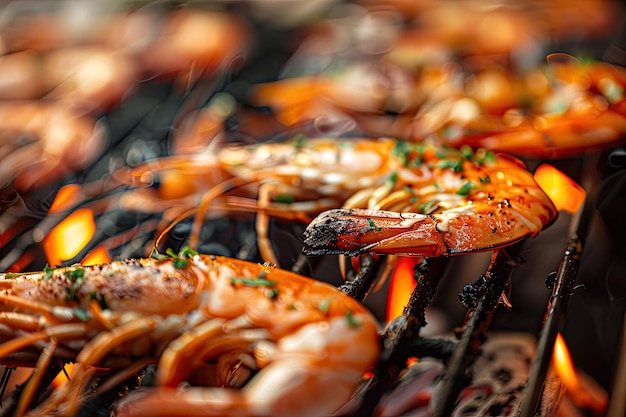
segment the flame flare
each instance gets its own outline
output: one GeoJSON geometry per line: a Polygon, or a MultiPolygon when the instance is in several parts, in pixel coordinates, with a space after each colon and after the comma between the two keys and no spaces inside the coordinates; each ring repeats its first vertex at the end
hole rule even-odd
{"type": "Polygon", "coordinates": [[[534,175],[534,179],[550,198],[559,211],[563,210],[572,213],[576,213],[585,200],[586,193],[584,189],[564,173],[552,166],[547,164],[543,164],[537,168],[534,175]]]}
{"type": "MultiPolygon", "coordinates": [[[[94,235],[96,227],[93,211],[87,208],[81,208],[71,213],[56,226],[52,229],[48,235],[44,237],[43,246],[48,262],[51,267],[56,267],[62,265],[63,261],[73,258],[87,245],[94,235]]],[[[49,210],[50,214],[61,212],[68,209],[72,205],[80,198],[81,194],[80,186],[76,184],[70,184],[60,189],[55,198],[49,210]]]]}
{"type": "Polygon", "coordinates": [[[556,373],[557,373],[567,390],[567,395],[576,406],[588,410],[594,415],[598,416],[603,415],[608,403],[608,394],[592,378],[578,374],[573,364],[569,350],[561,334],[558,332],[555,342],[552,359],[556,373]]]}
{"type": "Polygon", "coordinates": [[[56,267],[62,265],[63,261],[71,259],[77,255],[89,242],[95,233],[95,222],[92,210],[88,209],[80,209],[72,213],[55,227],[51,231],[44,239],[43,246],[48,262],[51,267],[56,267]]]}
{"type": "Polygon", "coordinates": [[[390,282],[387,303],[387,310],[386,314],[387,322],[389,322],[403,314],[404,308],[409,298],[416,285],[414,278],[413,268],[417,262],[417,258],[411,257],[398,257],[390,282]]]}

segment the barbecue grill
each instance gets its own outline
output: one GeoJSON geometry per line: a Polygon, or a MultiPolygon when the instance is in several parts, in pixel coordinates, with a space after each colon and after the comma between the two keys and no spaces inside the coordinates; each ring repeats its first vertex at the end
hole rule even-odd
{"type": "MultiPolygon", "coordinates": [[[[395,318],[386,315],[395,275],[377,287],[387,259],[383,256],[362,255],[357,269],[349,268],[344,282],[335,256],[306,257],[301,252],[305,224],[279,219],[271,219],[269,236],[283,268],[333,284],[369,307],[381,320],[382,355],[378,364],[339,415],[352,416],[374,415],[382,407],[393,415],[460,415],[557,416],[562,403],[572,405],[580,415],[624,415],[626,348],[624,326],[624,249],[623,222],[625,149],[621,143],[609,149],[547,161],[585,188],[585,203],[574,213],[561,212],[558,221],[539,235],[494,252],[448,257],[415,259],[404,264],[416,286],[406,295],[403,313],[395,318]],[[562,333],[578,371],[583,373],[585,398],[557,375],[551,365],[557,333],[562,333]],[[510,341],[512,359],[502,360],[518,366],[505,370],[492,356],[507,349],[510,341]],[[505,308],[502,293],[507,294],[512,307],[505,308]],[[508,389],[505,399],[495,388],[508,389]]],[[[113,181],[110,174],[118,169],[164,158],[172,153],[172,137],[186,128],[185,117],[202,108],[226,105],[217,142],[254,143],[260,141],[277,142],[296,136],[368,136],[378,127],[359,118],[323,117],[286,128],[272,117],[273,109],[256,107],[248,101],[249,86],[296,74],[313,73],[330,58],[342,60],[370,59],[386,47],[383,35],[406,25],[406,13],[436,17],[434,2],[421,2],[412,9],[401,1],[313,2],[309,11],[290,4],[290,15],[277,20],[271,1],[258,2],[189,2],[188,7],[213,8],[240,16],[250,33],[250,46],[216,70],[194,71],[175,77],[157,76],[141,80],[116,105],[97,114],[101,124],[107,128],[107,146],[93,161],[59,180],[24,189],[9,185],[0,191],[0,271],[42,270],[53,258],[60,265],[70,265],[104,251],[104,261],[149,256],[153,248],[178,250],[186,244],[192,229],[192,216],[184,217],[162,237],[163,225],[176,221],[160,210],[126,210],[115,204],[133,188],[113,181]],[[68,255],[49,253],[68,237],[59,228],[85,208],[94,229],[90,238],[68,255]],[[383,10],[385,26],[363,27],[360,18],[383,10]],[[341,45],[325,44],[338,30],[343,37],[351,33],[356,39],[345,40],[349,47],[337,52],[341,45]],[[58,203],[60,192],[70,192],[69,203],[58,203]],[[327,20],[330,24],[317,27],[308,22],[327,20]],[[72,196],[71,185],[83,186],[72,196]]],[[[554,23],[545,45],[530,40],[508,59],[532,60],[547,49],[576,53],[582,50],[594,57],[625,66],[622,8],[618,2],[598,1],[597,26],[590,24],[578,35],[554,23]]],[[[263,263],[256,241],[255,212],[232,215],[221,212],[210,213],[203,224],[197,251],[263,263]]],[[[123,385],[86,404],[80,415],[108,415],[114,399],[140,386],[152,385],[153,368],[149,367],[123,385]]],[[[6,366],[1,381],[3,415],[10,415],[29,371],[6,366]]],[[[12,3],[4,7],[5,27],[20,34],[18,17],[35,15],[62,4],[60,10],[94,12],[68,2],[54,2],[25,11],[12,3]]],[[[577,21],[581,18],[560,2],[529,2],[554,9],[577,21]]],[[[59,362],[47,371],[39,400],[63,368],[59,362]]],[[[486,65],[499,51],[467,58],[469,68],[486,65]]],[[[179,5],[145,4],[138,8],[161,8],[164,16],[179,5]]],[[[525,161],[532,172],[546,161],[528,156],[525,161]]],[[[152,178],[149,187],[158,190],[163,178],[152,178]]],[[[392,108],[386,114],[399,119],[400,109],[392,108]]],[[[506,2],[491,7],[521,9],[506,2]]]]}

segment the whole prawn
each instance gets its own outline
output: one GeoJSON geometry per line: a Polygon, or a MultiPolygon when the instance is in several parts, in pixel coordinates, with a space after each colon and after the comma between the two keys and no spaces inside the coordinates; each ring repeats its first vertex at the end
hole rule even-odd
{"type": "Polygon", "coordinates": [[[398,153],[404,160],[403,166],[390,176],[386,184],[376,189],[365,190],[346,202],[346,208],[330,210],[322,213],[309,224],[305,232],[304,253],[309,255],[379,253],[431,256],[450,255],[489,250],[512,244],[526,237],[535,236],[556,219],[558,212],[550,199],[535,181],[532,175],[519,160],[504,154],[497,155],[483,149],[475,152],[467,146],[457,149],[398,142],[398,153]]]}
{"type": "Polygon", "coordinates": [[[465,144],[477,149],[486,148],[494,151],[542,158],[562,158],[610,148],[626,141],[626,103],[624,92],[626,85],[626,72],[623,68],[600,62],[582,63],[572,56],[564,54],[550,54],[547,65],[534,67],[522,75],[497,67],[482,70],[466,80],[461,88],[441,97],[433,97],[425,103],[416,114],[412,124],[412,137],[419,138],[430,135],[437,137],[443,143],[457,148],[465,144]]]}
{"type": "Polygon", "coordinates": [[[34,396],[40,375],[53,356],[77,363],[72,378],[27,415],[74,415],[89,396],[89,386],[98,369],[108,368],[114,375],[99,387],[103,390],[115,386],[149,363],[157,363],[156,388],[143,388],[118,402],[114,412],[116,416],[294,416],[327,416],[341,407],[350,397],[367,369],[375,363],[379,350],[377,321],[360,303],[330,285],[270,266],[233,259],[199,254],[184,249],[181,253],[159,256],[165,259],[138,259],[90,267],[75,266],[24,274],[5,274],[0,277],[0,322],[2,326],[0,363],[33,365],[42,349],[37,365],[41,367],[24,389],[15,415],[24,415],[34,396]],[[176,387],[186,380],[193,386],[187,388],[176,387]]]}
{"type": "Polygon", "coordinates": [[[250,145],[223,145],[214,151],[191,156],[178,156],[149,162],[133,168],[121,170],[113,175],[118,181],[137,187],[134,191],[123,196],[119,202],[125,209],[167,211],[170,219],[192,212],[197,212],[190,240],[190,247],[197,247],[201,225],[208,211],[215,210],[230,212],[255,212],[259,247],[263,259],[277,263],[276,257],[267,236],[269,217],[297,220],[306,223],[323,210],[344,206],[344,202],[359,190],[379,185],[400,163],[391,155],[396,141],[389,139],[347,139],[297,137],[287,142],[250,145]]]}

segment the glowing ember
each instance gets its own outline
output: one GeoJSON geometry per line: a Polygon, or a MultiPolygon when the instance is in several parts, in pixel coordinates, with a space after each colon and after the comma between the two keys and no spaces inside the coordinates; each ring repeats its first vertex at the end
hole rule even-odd
{"type": "Polygon", "coordinates": [[[552,166],[545,164],[538,167],[534,175],[535,180],[551,199],[558,210],[564,210],[574,214],[578,210],[584,201],[586,193],[583,188],[565,174],[552,166]]]}
{"type": "Polygon", "coordinates": [[[559,332],[555,341],[552,360],[556,371],[567,390],[567,397],[578,407],[588,410],[594,415],[603,415],[607,405],[608,399],[607,393],[591,378],[585,375],[578,375],[574,367],[569,350],[561,334],[559,332]]]}
{"type": "Polygon", "coordinates": [[[60,266],[66,260],[71,259],[79,253],[89,242],[95,233],[95,222],[93,212],[89,209],[84,208],[75,211],[62,221],[44,238],[43,245],[49,265],[52,267],[60,266]]]}
{"type": "Polygon", "coordinates": [[[391,278],[387,302],[387,321],[389,322],[402,314],[409,297],[416,285],[414,278],[413,268],[417,262],[417,258],[409,257],[399,257],[398,259],[391,278]]]}
{"type": "Polygon", "coordinates": [[[81,262],[81,264],[86,266],[91,265],[97,265],[111,262],[111,259],[107,251],[104,247],[97,247],[92,251],[88,254],[85,257],[81,262]]]}

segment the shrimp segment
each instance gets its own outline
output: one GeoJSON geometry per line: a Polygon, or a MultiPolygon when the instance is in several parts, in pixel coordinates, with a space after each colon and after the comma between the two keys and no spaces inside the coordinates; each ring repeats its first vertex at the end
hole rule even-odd
{"type": "Polygon", "coordinates": [[[521,162],[505,155],[496,155],[482,150],[474,153],[468,148],[457,150],[404,144],[403,149],[405,164],[393,176],[387,186],[371,194],[366,209],[354,208],[330,210],[319,215],[305,230],[304,253],[308,255],[336,254],[387,253],[429,256],[449,255],[494,249],[514,243],[524,238],[536,235],[555,220],[558,211],[521,162]]]}
{"type": "Polygon", "coordinates": [[[156,387],[141,389],[123,399],[116,408],[115,416],[157,415],[254,416],[328,415],[338,409],[349,399],[365,371],[375,363],[379,353],[378,323],[364,306],[330,285],[273,267],[229,258],[182,253],[166,259],[141,259],[87,267],[75,266],[34,273],[1,275],[0,310],[18,313],[19,317],[8,316],[3,324],[16,326],[17,339],[1,335],[0,362],[11,362],[19,353],[39,351],[42,342],[57,345],[52,355],[77,362],[72,379],[59,388],[29,415],[74,415],[88,396],[88,387],[97,367],[106,367],[120,376],[135,368],[132,363],[157,363],[156,387]],[[186,380],[193,386],[185,390],[175,387],[186,380]],[[305,399],[297,392],[308,392],[305,399]]]}

